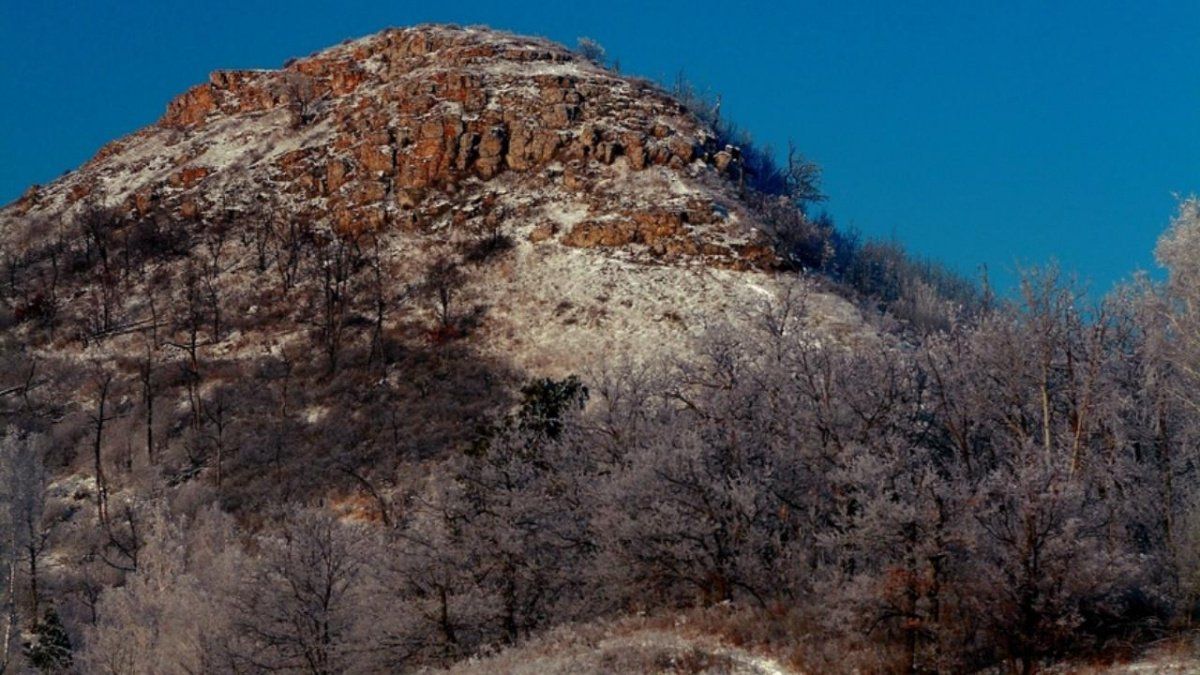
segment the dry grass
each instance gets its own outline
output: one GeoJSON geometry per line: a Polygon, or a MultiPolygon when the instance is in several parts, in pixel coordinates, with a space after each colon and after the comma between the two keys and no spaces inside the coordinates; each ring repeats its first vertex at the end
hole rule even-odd
{"type": "Polygon", "coordinates": [[[778,607],[767,610],[727,605],[706,607],[559,627],[516,647],[456,664],[446,672],[468,675],[488,673],[753,673],[772,674],[795,673],[885,673],[891,671],[885,657],[865,645],[830,639],[817,630],[815,622],[797,609],[778,607]]]}
{"type": "Polygon", "coordinates": [[[1079,675],[1111,675],[1200,673],[1200,633],[1191,633],[1172,636],[1146,646],[1136,656],[1102,662],[1087,662],[1073,661],[1059,664],[1047,669],[1047,673],[1079,675]]]}

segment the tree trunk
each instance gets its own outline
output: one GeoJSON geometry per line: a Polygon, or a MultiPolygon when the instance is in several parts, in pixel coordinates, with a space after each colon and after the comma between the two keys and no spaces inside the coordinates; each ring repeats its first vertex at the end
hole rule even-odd
{"type": "Polygon", "coordinates": [[[95,430],[93,449],[94,469],[97,492],[96,496],[97,514],[101,525],[107,525],[107,485],[102,462],[102,449],[103,431],[106,420],[106,402],[112,375],[106,375],[101,381],[97,414],[93,419],[95,430]]]}

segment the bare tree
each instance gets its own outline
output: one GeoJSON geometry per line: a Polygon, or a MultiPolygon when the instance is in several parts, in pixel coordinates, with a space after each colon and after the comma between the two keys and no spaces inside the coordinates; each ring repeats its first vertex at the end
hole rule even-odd
{"type": "Polygon", "coordinates": [[[822,201],[826,198],[821,189],[821,171],[820,166],[804,157],[796,148],[793,143],[789,140],[786,166],[784,170],[785,189],[788,196],[797,207],[803,212],[809,204],[822,201]]]}
{"type": "Polygon", "coordinates": [[[282,85],[282,91],[293,116],[293,128],[300,128],[311,124],[316,117],[318,104],[322,99],[316,82],[312,76],[296,71],[289,70],[283,74],[282,85]]]}
{"type": "Polygon", "coordinates": [[[201,377],[199,352],[200,344],[200,332],[204,322],[200,281],[194,266],[189,264],[185,270],[183,307],[179,310],[180,315],[176,320],[175,332],[183,334],[181,338],[173,340],[167,340],[163,343],[184,353],[186,359],[179,364],[187,390],[192,430],[199,430],[202,418],[202,402],[200,394],[201,377]]]}
{"type": "Polygon", "coordinates": [[[325,348],[328,373],[336,370],[346,326],[346,318],[352,301],[351,288],[352,277],[359,264],[356,242],[346,240],[339,236],[334,236],[318,248],[315,263],[319,268],[317,272],[321,281],[320,312],[320,335],[325,348]]]}
{"type": "Polygon", "coordinates": [[[599,66],[604,66],[607,58],[607,53],[603,46],[595,40],[587,37],[580,37],[577,41],[576,52],[585,59],[599,66]]]}
{"type": "Polygon", "coordinates": [[[211,429],[209,440],[215,455],[215,461],[216,485],[219,490],[222,486],[224,475],[224,464],[226,452],[227,436],[227,428],[230,423],[229,395],[224,389],[219,389],[213,393],[212,399],[204,410],[211,429]]]}
{"type": "Polygon", "coordinates": [[[119,295],[117,285],[118,277],[112,265],[112,232],[117,219],[116,213],[112,210],[96,207],[86,207],[79,219],[79,225],[86,243],[87,258],[90,262],[93,253],[98,260],[99,265],[96,269],[96,282],[92,291],[92,295],[98,311],[91,317],[94,321],[92,334],[103,335],[113,330],[115,323],[115,313],[119,295]]]}
{"type": "Polygon", "coordinates": [[[204,293],[211,318],[211,342],[215,344],[221,342],[221,308],[219,278],[222,272],[222,252],[225,246],[228,230],[223,226],[215,226],[208,229],[205,236],[205,246],[206,256],[203,262],[203,273],[202,277],[204,293]]]}
{"type": "Polygon", "coordinates": [[[151,464],[155,463],[154,426],[154,407],[156,396],[156,362],[152,337],[148,338],[144,356],[139,365],[138,373],[141,384],[142,403],[144,408],[145,422],[145,444],[147,462],[151,464]]]}
{"type": "Polygon", "coordinates": [[[343,671],[351,661],[354,649],[349,640],[353,634],[359,590],[363,587],[366,538],[361,528],[340,522],[328,512],[305,509],[283,522],[280,535],[263,540],[264,560],[250,584],[239,611],[238,628],[247,638],[245,649],[236,655],[237,661],[251,668],[271,670],[288,669],[317,674],[343,671]]]}
{"type": "Polygon", "coordinates": [[[439,324],[442,329],[452,328],[456,319],[453,311],[454,301],[465,282],[465,276],[457,263],[444,256],[434,261],[427,271],[423,288],[425,294],[434,301],[438,314],[439,324]]]}
{"type": "MultiPolygon", "coordinates": [[[[276,270],[280,276],[282,292],[286,296],[295,284],[299,269],[309,247],[311,236],[311,232],[294,219],[286,218],[278,220],[273,224],[274,230],[274,236],[270,238],[275,244],[274,254],[276,270]]],[[[264,236],[264,242],[269,240],[264,236]]]]}
{"type": "Polygon", "coordinates": [[[112,373],[102,368],[97,371],[94,381],[95,411],[88,416],[93,429],[92,446],[93,472],[96,485],[96,505],[97,517],[101,525],[107,529],[109,524],[108,503],[108,481],[104,470],[103,447],[105,425],[116,418],[108,404],[114,377],[112,373]]]}
{"type": "Polygon", "coordinates": [[[406,287],[400,293],[391,292],[390,287],[394,280],[388,262],[381,236],[377,234],[373,238],[373,247],[368,263],[371,269],[370,283],[373,313],[371,347],[368,363],[375,363],[377,359],[382,364],[386,364],[387,358],[384,331],[389,312],[395,304],[406,302],[412,288],[406,287]]]}

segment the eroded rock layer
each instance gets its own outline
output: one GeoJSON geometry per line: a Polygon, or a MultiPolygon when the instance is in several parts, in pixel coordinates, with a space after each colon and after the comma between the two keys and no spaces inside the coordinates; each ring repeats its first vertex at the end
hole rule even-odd
{"type": "Polygon", "coordinates": [[[213,219],[230,210],[322,222],[346,235],[386,227],[426,232],[483,221],[489,226],[529,226],[532,238],[577,247],[620,248],[661,259],[700,258],[722,267],[767,267],[775,261],[738,204],[726,174],[736,170],[709,130],[652,83],[616,75],[553,43],[480,29],[424,26],[378,33],[290,63],[280,70],[220,70],[172,101],[158,124],[105,146],[87,165],[48,186],[34,188],[0,215],[0,230],[12,231],[95,204],[115,207],[134,217],[167,210],[183,219],[213,219]],[[576,215],[569,223],[545,217],[545,212],[565,202],[576,215]]]}

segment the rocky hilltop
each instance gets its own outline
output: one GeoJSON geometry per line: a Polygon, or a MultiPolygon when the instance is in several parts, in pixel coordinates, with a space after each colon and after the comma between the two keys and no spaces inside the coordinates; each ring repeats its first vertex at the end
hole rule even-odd
{"type": "MultiPolygon", "coordinates": [[[[518,413],[529,423],[530,397],[550,405],[552,417],[596,392],[648,378],[681,364],[717,326],[745,324],[763,303],[778,301],[808,312],[804,328],[844,336],[865,332],[852,304],[778,268],[776,255],[738,184],[743,170],[738,148],[718,146],[715,132],[654,84],[616,74],[552,42],[482,29],[422,25],[353,40],[274,70],[219,70],[169,103],[159,122],[109,144],[87,163],[0,209],[0,454],[0,479],[17,460],[37,460],[38,480],[17,479],[35,495],[49,528],[31,559],[29,617],[40,618],[38,588],[53,596],[75,643],[96,621],[95,597],[136,577],[145,547],[194,528],[163,525],[164,513],[230,513],[242,532],[271,539],[283,517],[306,505],[345,521],[406,525],[518,413]],[[56,560],[49,572],[38,573],[38,555],[56,560]]],[[[137,624],[104,615],[121,626],[111,644],[91,634],[88,652],[104,659],[138,643],[125,632],[137,624]]],[[[424,649],[405,666],[447,658],[424,649]]],[[[93,669],[129,672],[138,668],[92,662],[93,669]]],[[[189,626],[200,605],[187,600],[189,626]]]]}
{"type": "Polygon", "coordinates": [[[483,30],[426,27],[387,31],[297,60],[280,70],[220,70],[170,103],[159,123],[105,147],[86,166],[46,188],[33,188],[6,213],[7,221],[61,213],[82,204],[101,203],[141,217],[165,207],[188,219],[213,219],[221,209],[263,209],[322,222],[345,234],[390,227],[419,232],[491,219],[538,221],[537,239],[561,234],[562,244],[579,247],[641,245],[659,257],[704,256],[738,267],[771,265],[771,253],[729,212],[737,208],[712,180],[736,163],[731,151],[714,147],[712,134],[658,88],[648,82],[622,78],[555,44],[483,30]],[[555,204],[571,203],[573,217],[555,217],[555,204]]]}
{"type": "MultiPolygon", "coordinates": [[[[653,83],[616,74],[554,43],[485,29],[423,26],[389,30],[291,62],[279,70],[220,70],[170,103],[160,122],[107,145],[90,162],[46,186],[34,186],[0,213],[0,240],[11,254],[43,259],[50,241],[61,247],[102,211],[104,236],[145,244],[136,252],[154,264],[174,265],[180,258],[150,251],[155,241],[199,240],[204,232],[226,232],[212,282],[236,315],[276,305],[279,298],[251,280],[286,256],[296,270],[303,256],[282,250],[301,227],[305,235],[374,242],[389,259],[389,281],[398,287],[418,281],[436,258],[462,259],[464,250],[504,242],[507,254],[478,275],[465,297],[487,312],[474,333],[524,366],[566,372],[614,353],[639,357],[686,347],[688,330],[730,309],[749,306],[775,293],[774,254],[737,192],[738,149],[717,146],[714,133],[653,83]]],[[[82,336],[146,322],[150,314],[142,293],[123,292],[107,314],[123,317],[77,331],[82,336]]],[[[236,332],[230,350],[278,341],[280,325],[268,324],[236,332]]],[[[824,295],[825,317],[850,327],[857,321],[848,306],[824,295]]],[[[56,291],[56,314],[70,313],[72,302],[56,291]]],[[[132,292],[143,277],[124,274],[122,280],[132,292]]]]}

